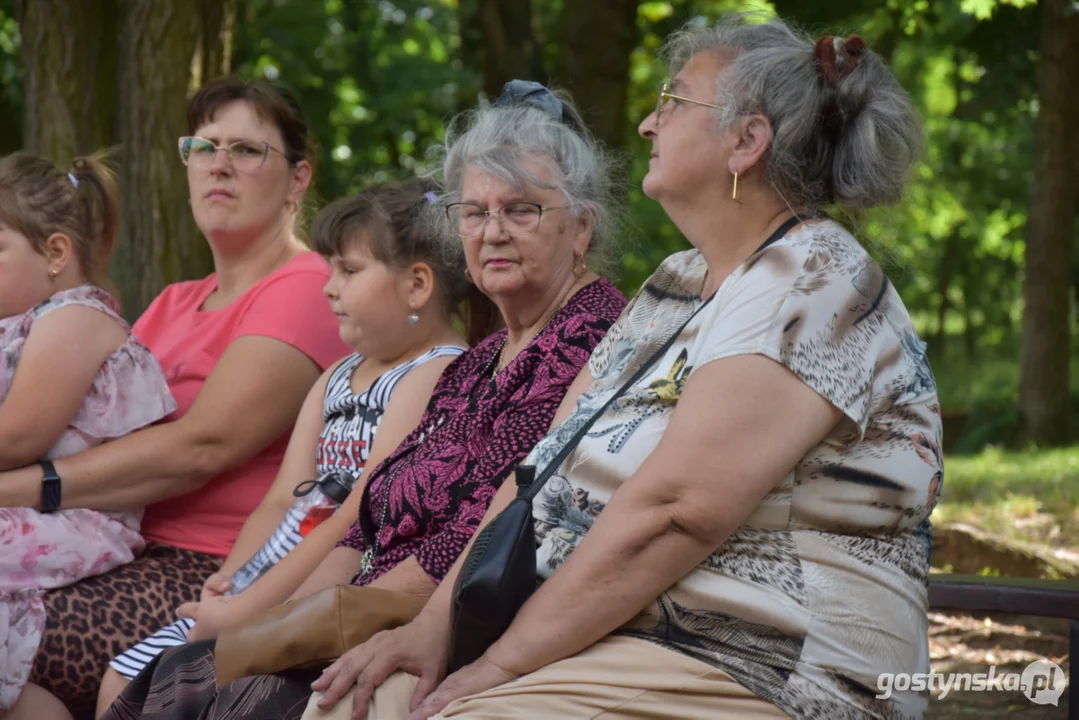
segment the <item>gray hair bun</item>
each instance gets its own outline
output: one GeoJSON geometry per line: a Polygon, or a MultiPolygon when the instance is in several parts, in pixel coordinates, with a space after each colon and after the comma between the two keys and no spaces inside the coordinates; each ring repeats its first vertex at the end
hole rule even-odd
{"type": "Polygon", "coordinates": [[[727,15],[711,28],[688,27],[670,37],[664,49],[674,74],[700,52],[719,52],[726,61],[716,83],[719,122],[726,128],[738,118],[759,113],[769,119],[774,137],[765,160],[767,181],[790,203],[811,209],[834,203],[852,208],[866,208],[898,201],[914,164],[920,159],[923,140],[921,126],[911,99],[884,62],[856,34],[844,39],[828,35],[814,42],[778,18],[753,26],[743,14],[727,15]]]}

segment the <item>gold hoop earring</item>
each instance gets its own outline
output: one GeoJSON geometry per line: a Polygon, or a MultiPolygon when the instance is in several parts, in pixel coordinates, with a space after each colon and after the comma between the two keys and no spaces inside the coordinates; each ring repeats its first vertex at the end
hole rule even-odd
{"type": "Polygon", "coordinates": [[[470,284],[474,284],[473,278],[468,268],[466,268],[464,272],[464,274],[466,281],[470,284]]]}
{"type": "Polygon", "coordinates": [[[737,195],[738,183],[738,179],[739,175],[737,171],[734,174],[734,178],[732,194],[732,200],[741,205],[742,201],[738,199],[737,195]]]}

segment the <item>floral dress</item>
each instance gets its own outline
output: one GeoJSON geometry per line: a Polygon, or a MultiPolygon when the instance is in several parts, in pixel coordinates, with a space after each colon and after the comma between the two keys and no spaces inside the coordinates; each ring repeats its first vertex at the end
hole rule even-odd
{"type": "MultiPolygon", "coordinates": [[[[46,514],[27,508],[0,508],[0,710],[12,707],[27,681],[46,620],[41,597],[45,591],[108,571],[132,560],[145,546],[139,531],[141,512],[100,512],[78,508],[46,514]]],[[[129,325],[118,315],[118,302],[106,292],[89,284],[57,293],[26,313],[0,320],[0,403],[7,395],[25,342],[36,320],[61,307],[82,304],[110,316],[128,332],[128,339],[105,360],[84,400],[68,426],[43,459],[62,458],[119,437],[164,418],[176,408],[161,369],[151,352],[131,335],[129,325]]]]}

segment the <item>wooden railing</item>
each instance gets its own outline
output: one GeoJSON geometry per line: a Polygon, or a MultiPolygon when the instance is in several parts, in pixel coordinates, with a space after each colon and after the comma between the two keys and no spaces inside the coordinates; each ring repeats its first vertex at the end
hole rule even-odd
{"type": "Polygon", "coordinates": [[[1079,691],[1075,690],[1073,682],[1076,652],[1079,647],[1079,581],[999,577],[987,577],[978,575],[934,574],[930,576],[929,601],[932,610],[958,610],[972,612],[999,612],[1070,619],[1069,640],[1068,720],[1079,720],[1079,691]]]}

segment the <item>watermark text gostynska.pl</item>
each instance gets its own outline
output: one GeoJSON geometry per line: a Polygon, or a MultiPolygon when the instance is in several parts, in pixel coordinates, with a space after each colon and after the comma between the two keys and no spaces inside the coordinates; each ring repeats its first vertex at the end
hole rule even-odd
{"type": "Polygon", "coordinates": [[[938,699],[943,699],[953,691],[1021,691],[1028,700],[1037,705],[1051,704],[1056,706],[1065,689],[1066,682],[1063,670],[1054,662],[1047,660],[1038,660],[1029,664],[1022,672],[997,672],[996,666],[991,666],[987,673],[886,673],[879,675],[877,681],[878,699],[889,699],[894,692],[920,692],[928,690],[932,693],[939,691],[938,699]]]}

